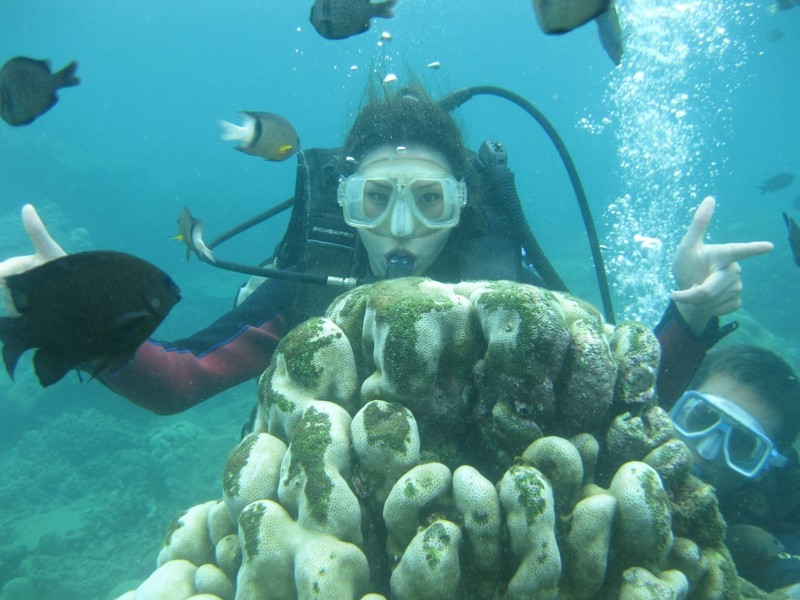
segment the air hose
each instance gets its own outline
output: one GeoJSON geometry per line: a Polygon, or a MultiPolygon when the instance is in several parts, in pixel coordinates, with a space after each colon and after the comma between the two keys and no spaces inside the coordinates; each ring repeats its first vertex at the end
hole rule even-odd
{"type": "MultiPolygon", "coordinates": [[[[583,186],[574,163],[563,141],[553,126],[535,106],[517,94],[496,86],[476,86],[459,89],[439,100],[439,105],[450,112],[477,95],[492,95],[506,99],[520,107],[539,123],[553,143],[564,165],[575,193],[588,238],[606,320],[610,325],[615,323],[613,306],[599,240],[583,186]]],[[[529,231],[525,235],[535,239],[526,221],[521,221],[529,231]]],[[[540,247],[539,252],[544,256],[540,247]]],[[[544,279],[544,273],[540,273],[544,279]]]]}

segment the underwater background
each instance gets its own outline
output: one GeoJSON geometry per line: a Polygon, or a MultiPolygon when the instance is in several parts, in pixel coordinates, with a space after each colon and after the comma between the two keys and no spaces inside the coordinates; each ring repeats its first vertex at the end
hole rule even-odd
{"type": "MultiPolygon", "coordinates": [[[[700,200],[711,193],[719,201],[708,239],[714,242],[768,240],[776,244],[773,253],[743,262],[743,308],[734,316],[742,327],[729,341],[761,344],[779,353],[800,372],[800,270],[791,257],[782,211],[800,221],[800,179],[775,193],[761,194],[760,183],[781,172],[800,173],[799,76],[800,10],[773,11],[770,2],[621,0],[617,4],[625,29],[626,54],[616,68],[603,51],[593,22],[562,37],[541,34],[528,0],[400,0],[393,20],[374,20],[369,32],[339,42],[321,38],[307,20],[312,0],[200,2],[5,0],[0,4],[0,63],[16,55],[50,59],[55,70],[76,59],[81,85],[61,90],[59,104],[28,127],[0,126],[0,259],[32,252],[18,216],[23,203],[34,203],[54,236],[67,251],[117,249],[145,258],[171,274],[184,296],[154,337],[172,339],[189,335],[227,310],[244,278],[185,258],[184,246],[174,240],[177,218],[184,205],[205,222],[207,240],[293,194],[296,160],[274,163],[233,151],[233,143],[220,141],[217,118],[238,122],[237,110],[274,111],[293,122],[304,148],[339,146],[359,106],[371,72],[396,74],[401,85],[413,72],[437,97],[467,85],[502,86],[535,104],[557,129],[575,161],[596,220],[613,287],[617,317],[637,318],[653,325],[665,307],[671,254],[700,200]],[[655,252],[634,240],[637,234],[663,243],[655,252]]],[[[107,599],[151,574],[165,529],[186,507],[220,496],[220,473],[256,398],[252,381],[179,415],[160,418],[73,374],[51,388],[41,390],[25,355],[13,380],[0,372],[0,588],[13,577],[31,578],[41,600],[107,599]]],[[[600,305],[591,257],[572,188],[552,144],[532,118],[504,99],[478,96],[456,112],[471,149],[490,138],[505,143],[528,219],[548,255],[574,293],[600,305]]],[[[285,214],[222,246],[217,253],[237,262],[256,263],[270,255],[286,226],[285,214]]]]}

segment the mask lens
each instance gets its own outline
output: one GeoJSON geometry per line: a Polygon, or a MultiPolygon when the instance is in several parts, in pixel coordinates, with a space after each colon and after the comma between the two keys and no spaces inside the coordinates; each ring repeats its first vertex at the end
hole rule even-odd
{"type": "Polygon", "coordinates": [[[408,179],[389,177],[370,177],[359,175],[354,175],[340,182],[338,193],[339,204],[343,209],[346,222],[352,226],[370,228],[376,227],[384,221],[398,202],[403,201],[419,222],[432,229],[437,229],[453,227],[458,223],[461,207],[466,203],[466,192],[465,183],[456,181],[452,176],[426,177],[408,179]]]}
{"type": "Polygon", "coordinates": [[[389,180],[375,180],[372,179],[364,181],[363,192],[357,200],[360,202],[360,209],[356,206],[356,210],[363,215],[365,219],[373,221],[380,221],[388,209],[395,191],[394,185],[389,180]]]}
{"type": "Polygon", "coordinates": [[[685,428],[689,431],[703,431],[714,426],[719,422],[720,418],[718,413],[706,404],[697,402],[685,415],[684,422],[685,428]]]}
{"type": "Polygon", "coordinates": [[[766,445],[762,440],[751,433],[734,427],[731,431],[728,443],[728,451],[731,461],[735,464],[740,465],[746,468],[751,468],[755,466],[763,460],[768,449],[766,445]]]}
{"type": "Polygon", "coordinates": [[[677,411],[672,415],[676,425],[686,433],[699,433],[710,429],[716,426],[720,421],[720,414],[700,398],[688,398],[682,409],[677,411]]]}
{"type": "Polygon", "coordinates": [[[411,192],[418,215],[425,220],[434,222],[442,220],[445,210],[444,190],[442,181],[438,180],[416,180],[411,188],[411,192]]]}

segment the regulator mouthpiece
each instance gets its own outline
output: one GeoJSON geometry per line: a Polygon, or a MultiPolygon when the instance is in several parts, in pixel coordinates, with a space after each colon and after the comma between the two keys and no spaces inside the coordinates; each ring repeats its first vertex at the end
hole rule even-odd
{"type": "Polygon", "coordinates": [[[412,257],[404,255],[391,255],[386,260],[386,279],[392,279],[410,276],[413,270],[415,261],[412,257]]]}

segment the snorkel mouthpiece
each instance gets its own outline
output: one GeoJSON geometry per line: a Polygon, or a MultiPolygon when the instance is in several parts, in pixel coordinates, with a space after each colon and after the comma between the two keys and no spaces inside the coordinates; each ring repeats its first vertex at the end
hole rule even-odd
{"type": "Polygon", "coordinates": [[[410,276],[413,270],[415,261],[414,258],[406,255],[391,255],[386,260],[386,279],[392,279],[410,276]]]}

